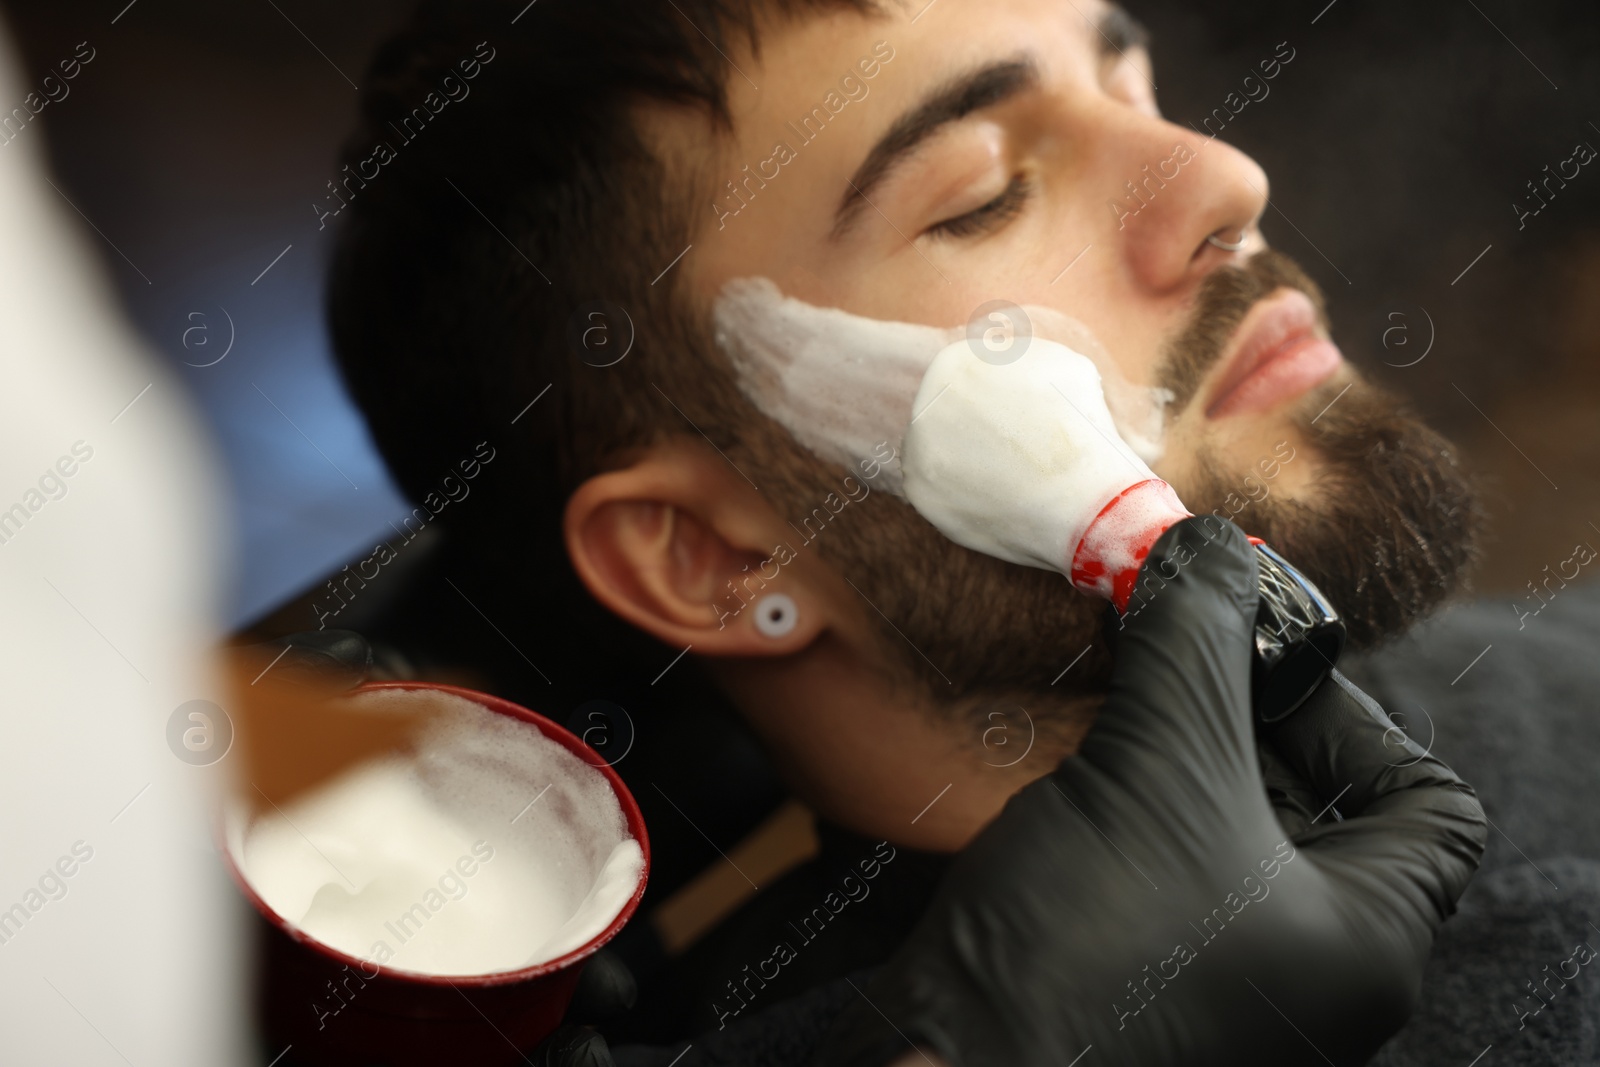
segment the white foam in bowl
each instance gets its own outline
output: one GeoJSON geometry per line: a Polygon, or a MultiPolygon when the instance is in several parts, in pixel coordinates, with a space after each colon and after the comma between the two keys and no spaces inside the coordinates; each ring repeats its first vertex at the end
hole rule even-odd
{"type": "Polygon", "coordinates": [[[241,804],[230,811],[226,824],[227,844],[245,880],[269,907],[311,937],[333,948],[386,967],[434,975],[482,975],[518,970],[562,956],[600,935],[633,896],[643,872],[643,849],[629,833],[619,801],[605,776],[528,723],[492,712],[465,698],[432,690],[379,689],[351,698],[361,711],[380,712],[397,701],[430,700],[442,709],[411,753],[366,762],[286,804],[251,816],[241,804]]]}

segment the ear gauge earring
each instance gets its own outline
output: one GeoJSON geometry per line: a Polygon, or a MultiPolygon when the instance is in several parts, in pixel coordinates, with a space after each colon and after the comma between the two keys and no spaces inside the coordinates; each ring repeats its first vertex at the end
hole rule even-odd
{"type": "Polygon", "coordinates": [[[773,593],[763,597],[756,603],[755,624],[759,632],[770,638],[781,638],[793,631],[798,623],[798,609],[794,600],[785,594],[773,593]]]}
{"type": "Polygon", "coordinates": [[[1217,233],[1207,235],[1206,241],[1219,249],[1230,252],[1237,252],[1243,250],[1249,241],[1245,232],[1242,228],[1237,241],[1227,241],[1218,237],[1217,233]]]}

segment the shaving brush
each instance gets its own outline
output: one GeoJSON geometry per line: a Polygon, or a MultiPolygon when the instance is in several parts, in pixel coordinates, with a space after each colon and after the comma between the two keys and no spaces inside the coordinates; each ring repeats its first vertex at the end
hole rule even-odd
{"type": "MultiPolygon", "coordinates": [[[[1088,358],[1059,343],[1037,338],[997,359],[960,340],[940,350],[923,377],[902,451],[905,496],[917,511],[953,542],[1009,562],[1061,572],[1083,593],[1110,601],[1120,615],[1135,613],[1165,584],[1161,573],[1141,570],[1153,544],[1170,526],[1192,515],[1175,493],[1120,437],[1106,405],[1099,372],[1088,358]]],[[[1253,705],[1260,722],[1273,722],[1291,713],[1319,686],[1342,652],[1346,630],[1336,611],[1314,584],[1257,537],[1249,537],[1257,554],[1260,600],[1254,630],[1253,705]]]]}

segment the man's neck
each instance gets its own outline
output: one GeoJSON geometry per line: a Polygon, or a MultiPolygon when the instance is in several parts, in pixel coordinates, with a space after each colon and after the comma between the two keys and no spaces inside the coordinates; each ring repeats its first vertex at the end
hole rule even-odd
{"type": "Polygon", "coordinates": [[[964,708],[942,707],[894,679],[831,633],[801,654],[779,660],[717,661],[712,671],[761,738],[795,794],[822,817],[865,836],[928,851],[955,851],[964,847],[1020,789],[1053,770],[1063,758],[1073,753],[1094,717],[1088,701],[1031,694],[1020,700],[995,700],[964,708]]]}

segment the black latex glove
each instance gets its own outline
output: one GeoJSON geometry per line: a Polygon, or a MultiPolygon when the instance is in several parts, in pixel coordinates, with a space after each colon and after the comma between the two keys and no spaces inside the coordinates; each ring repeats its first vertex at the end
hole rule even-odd
{"type": "Polygon", "coordinates": [[[1171,558],[1179,573],[1119,633],[1110,694],[1079,752],[1051,775],[1023,789],[956,860],[917,930],[838,1019],[815,1063],[829,1067],[880,1067],[910,1053],[909,1042],[942,1056],[953,1067],[1051,1065],[1103,1065],[1363,1063],[1398,1028],[1413,1008],[1434,934],[1475,871],[1485,840],[1485,818],[1471,791],[1450,770],[1396,733],[1382,710],[1337,674],[1268,735],[1268,772],[1287,811],[1282,824],[1267,795],[1253,731],[1250,699],[1251,631],[1257,600],[1254,552],[1231,524],[1211,543],[1195,519],[1164,533],[1145,566],[1171,558]],[[1324,800],[1306,814],[1312,793],[1324,800]]]}
{"type": "Polygon", "coordinates": [[[603,1036],[589,1027],[619,1018],[634,1006],[637,994],[636,982],[628,968],[612,954],[602,948],[587,960],[561,1027],[537,1047],[529,1058],[534,1067],[613,1067],[613,1059],[603,1036]]]}
{"type": "Polygon", "coordinates": [[[259,663],[264,672],[257,683],[307,686],[322,692],[339,692],[367,682],[408,678],[413,670],[401,654],[384,646],[375,646],[356,631],[328,629],[293,633],[243,649],[251,660],[259,663]]]}

